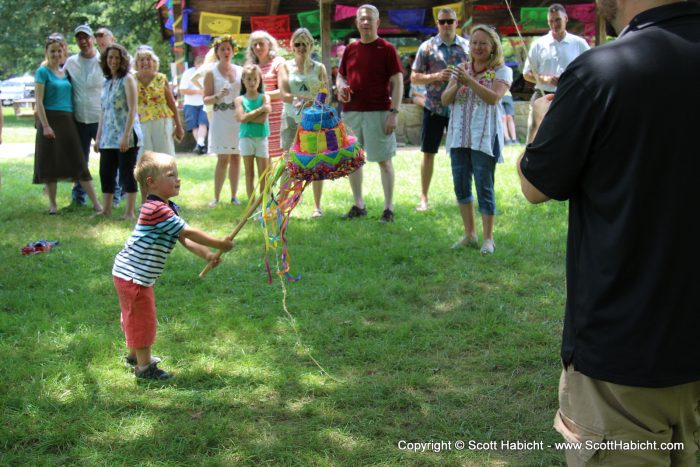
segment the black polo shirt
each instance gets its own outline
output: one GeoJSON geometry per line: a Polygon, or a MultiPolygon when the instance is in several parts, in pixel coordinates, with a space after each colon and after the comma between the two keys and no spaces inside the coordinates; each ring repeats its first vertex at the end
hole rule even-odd
{"type": "Polygon", "coordinates": [[[567,68],[559,83],[556,96],[534,142],[528,146],[521,165],[524,176],[543,193],[556,200],[569,200],[569,225],[567,249],[567,301],[561,355],[565,366],[573,363],[576,370],[596,379],[632,386],[662,387],[700,380],[700,232],[695,226],[700,213],[700,147],[697,142],[700,134],[700,5],[695,2],[681,2],[648,10],[636,16],[617,40],[584,53],[567,68]]]}

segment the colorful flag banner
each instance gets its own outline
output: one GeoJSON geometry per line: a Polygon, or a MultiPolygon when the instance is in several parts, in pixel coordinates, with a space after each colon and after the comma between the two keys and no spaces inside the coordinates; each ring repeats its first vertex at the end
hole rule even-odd
{"type": "Polygon", "coordinates": [[[297,13],[297,17],[299,21],[301,27],[305,27],[310,31],[313,36],[320,36],[320,10],[316,10],[312,10],[310,11],[297,13]]]}
{"type": "Polygon", "coordinates": [[[279,33],[286,33],[290,32],[290,15],[273,15],[271,16],[250,16],[251,27],[251,31],[261,30],[266,31],[275,37],[279,33]]]}
{"type": "Polygon", "coordinates": [[[539,29],[547,28],[548,26],[547,20],[548,8],[546,7],[521,7],[520,12],[521,23],[524,30],[539,29]]]}
{"type": "Polygon", "coordinates": [[[334,21],[338,21],[356,16],[356,13],[359,7],[352,6],[342,5],[338,4],[340,5],[336,5],[334,17],[334,21]]]}
{"type": "Polygon", "coordinates": [[[418,32],[422,34],[432,34],[437,32],[437,28],[433,27],[424,26],[425,16],[426,9],[421,8],[418,9],[388,10],[388,15],[391,23],[404,29],[414,32],[418,32]]]}
{"type": "Polygon", "coordinates": [[[512,25],[505,25],[499,26],[498,25],[497,30],[500,36],[518,35],[517,34],[518,30],[522,31],[522,27],[519,23],[518,26],[512,25]]]}
{"type": "Polygon", "coordinates": [[[189,17],[190,13],[195,10],[190,8],[186,8],[182,10],[182,28],[185,33],[188,31],[189,21],[189,17]]]}
{"type": "Polygon", "coordinates": [[[505,9],[508,7],[505,5],[475,5],[474,8],[475,11],[485,11],[490,10],[505,9]]]}
{"type": "Polygon", "coordinates": [[[199,20],[199,34],[208,34],[212,36],[218,36],[228,34],[239,34],[241,26],[242,18],[241,16],[226,15],[206,12],[201,12],[199,20]]]}
{"type": "Polygon", "coordinates": [[[584,28],[583,35],[587,37],[595,37],[596,33],[596,28],[595,23],[586,23],[585,25],[584,23],[584,28]]]}
{"type": "Polygon", "coordinates": [[[355,32],[357,30],[353,28],[350,29],[332,29],[331,32],[331,36],[332,40],[335,40],[342,39],[355,32]]]}
{"type": "Polygon", "coordinates": [[[572,19],[579,21],[583,23],[595,23],[596,19],[596,7],[595,3],[590,3],[588,4],[571,4],[566,6],[567,15],[572,19]]]}
{"type": "MultiPolygon", "coordinates": [[[[184,34],[184,43],[192,47],[209,46],[211,39],[211,35],[193,34],[184,34]]],[[[175,40],[174,36],[170,36],[171,47],[174,46],[174,40],[175,40]]]]}

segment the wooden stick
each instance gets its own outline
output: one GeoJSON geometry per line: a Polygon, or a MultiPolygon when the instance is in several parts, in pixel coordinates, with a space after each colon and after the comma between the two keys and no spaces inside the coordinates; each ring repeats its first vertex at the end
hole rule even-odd
{"type": "MultiPolygon", "coordinates": [[[[258,194],[255,202],[250,205],[243,215],[243,217],[235,227],[232,232],[227,238],[230,240],[233,240],[247,222],[250,217],[260,205],[262,201],[262,194],[258,194]]],[[[209,271],[214,267],[214,261],[210,261],[200,273],[199,276],[200,278],[204,278],[209,271]]],[[[220,250],[214,258],[219,259],[224,252],[220,250]]]]}

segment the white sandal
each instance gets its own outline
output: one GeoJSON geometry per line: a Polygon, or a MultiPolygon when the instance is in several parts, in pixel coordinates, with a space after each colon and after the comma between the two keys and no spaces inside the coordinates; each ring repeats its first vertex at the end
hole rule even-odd
{"type": "Polygon", "coordinates": [[[495,249],[495,244],[493,240],[489,239],[488,239],[483,242],[480,252],[483,255],[489,255],[494,253],[495,249]]]}
{"type": "Polygon", "coordinates": [[[475,248],[478,247],[478,236],[469,237],[465,235],[461,239],[456,242],[452,244],[451,248],[454,249],[469,247],[475,248]]]}

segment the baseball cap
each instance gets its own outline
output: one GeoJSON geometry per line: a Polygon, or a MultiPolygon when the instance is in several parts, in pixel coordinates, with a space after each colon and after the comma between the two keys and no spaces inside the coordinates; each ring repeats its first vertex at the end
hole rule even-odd
{"type": "Polygon", "coordinates": [[[82,24],[75,28],[74,32],[74,36],[80,33],[84,33],[88,35],[89,36],[94,37],[93,31],[92,30],[88,24],[82,24]]]}

